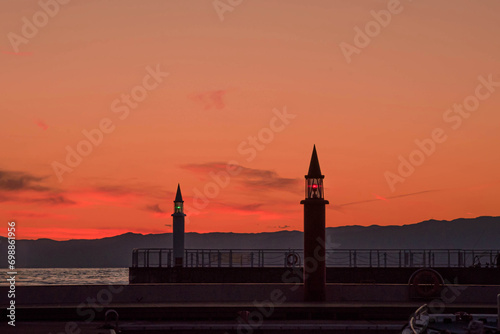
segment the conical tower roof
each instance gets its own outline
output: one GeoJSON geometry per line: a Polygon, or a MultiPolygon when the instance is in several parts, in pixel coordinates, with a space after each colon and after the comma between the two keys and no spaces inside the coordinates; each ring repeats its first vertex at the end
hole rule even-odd
{"type": "Polygon", "coordinates": [[[183,201],[180,188],[180,184],[178,184],[178,186],[176,196],[174,201],[177,202],[183,202],[183,201]]]}
{"type": "Polygon", "coordinates": [[[324,178],[324,177],[321,173],[320,164],[319,166],[319,161],[316,150],[315,145],[314,145],[311,159],[308,174],[305,176],[308,178],[324,178]]]}

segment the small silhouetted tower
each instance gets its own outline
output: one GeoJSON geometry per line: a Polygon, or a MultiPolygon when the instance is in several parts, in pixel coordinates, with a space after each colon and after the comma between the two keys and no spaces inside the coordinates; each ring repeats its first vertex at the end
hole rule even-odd
{"type": "Polygon", "coordinates": [[[325,301],[326,295],[326,275],[325,252],[325,205],[330,203],[324,199],[324,194],[323,181],[324,177],[321,173],[319,162],[315,146],[314,145],[308,173],[305,177],[306,180],[305,185],[306,198],[300,203],[304,205],[304,299],[307,301],[325,301]]]}
{"type": "Polygon", "coordinates": [[[172,214],[173,220],[173,247],[174,265],[177,267],[183,267],[184,247],[184,235],[185,215],[183,211],[183,204],[184,202],[181,194],[180,185],[178,185],[176,196],[174,202],[174,213],[172,214]]]}

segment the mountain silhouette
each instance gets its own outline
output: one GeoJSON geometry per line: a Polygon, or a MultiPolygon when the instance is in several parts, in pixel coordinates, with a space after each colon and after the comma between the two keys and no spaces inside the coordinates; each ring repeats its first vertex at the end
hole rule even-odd
{"type": "MultiPolygon", "coordinates": [[[[429,220],[420,223],[400,226],[347,226],[327,228],[327,249],[493,249],[500,249],[500,217],[479,217],[470,219],[458,219],[450,221],[429,220]]],[[[16,240],[16,268],[84,268],[127,267],[131,265],[132,248],[172,248],[172,233],[144,235],[133,233],[126,233],[121,235],[101,239],[57,241],[48,239],[28,240],[16,240]]],[[[279,231],[260,233],[186,233],[184,246],[188,249],[303,249],[303,233],[299,231],[279,231]]],[[[0,267],[7,268],[7,239],[0,236],[0,267]]]]}

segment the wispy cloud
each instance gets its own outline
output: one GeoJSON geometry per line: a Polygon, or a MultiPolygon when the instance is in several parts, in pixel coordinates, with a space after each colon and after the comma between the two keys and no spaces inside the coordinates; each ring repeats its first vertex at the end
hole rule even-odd
{"type": "Polygon", "coordinates": [[[50,194],[46,197],[27,199],[26,201],[28,202],[45,204],[52,205],[73,205],[78,203],[62,195],[54,195],[50,194]]]}
{"type": "Polygon", "coordinates": [[[46,130],[48,129],[48,127],[46,123],[42,120],[39,119],[35,121],[35,124],[41,128],[41,129],[46,130]]]}
{"type": "Polygon", "coordinates": [[[297,192],[297,187],[300,183],[300,180],[295,178],[288,178],[280,177],[277,172],[270,170],[256,169],[250,168],[242,167],[241,178],[241,182],[245,187],[249,189],[262,190],[281,190],[293,192],[297,192]]]}
{"type": "MultiPolygon", "coordinates": [[[[234,167],[240,169],[239,174],[231,177],[246,191],[273,190],[278,190],[287,191],[295,193],[300,185],[300,180],[295,178],[288,178],[282,177],[276,172],[272,170],[258,169],[239,166],[234,167]]],[[[211,172],[215,173],[226,170],[228,164],[221,162],[209,162],[211,163],[181,165],[181,167],[195,173],[203,179],[208,179],[210,171],[211,172]]]]}
{"type": "Polygon", "coordinates": [[[95,185],[92,188],[93,191],[118,197],[125,196],[137,196],[153,198],[161,199],[168,198],[175,196],[175,193],[172,191],[166,191],[159,187],[155,185],[137,184],[119,184],[103,183],[105,184],[95,185]]]}
{"type": "Polygon", "coordinates": [[[240,216],[255,216],[257,220],[280,220],[285,218],[285,215],[281,213],[276,211],[263,208],[261,204],[255,205],[243,205],[235,204],[219,203],[212,206],[209,211],[212,213],[215,213],[227,216],[235,215],[240,216]]]}
{"type": "Polygon", "coordinates": [[[46,178],[44,177],[39,177],[28,173],[16,171],[10,171],[0,170],[0,191],[22,191],[26,190],[41,191],[46,191],[51,190],[47,187],[39,184],[46,178]]]}
{"type": "Polygon", "coordinates": [[[0,202],[9,202],[25,204],[28,203],[53,206],[70,205],[76,204],[76,202],[68,198],[64,191],[49,187],[43,184],[43,181],[47,180],[47,177],[38,176],[22,171],[0,171],[0,202]]]}
{"type": "Polygon", "coordinates": [[[0,202],[9,202],[21,204],[25,204],[29,203],[35,205],[60,206],[74,205],[77,207],[83,207],[104,205],[121,206],[130,206],[134,203],[142,203],[153,200],[157,201],[173,197],[174,191],[165,191],[155,185],[136,184],[136,183],[127,184],[123,182],[120,185],[108,180],[104,182],[93,180],[86,180],[86,186],[75,186],[70,189],[58,189],[47,186],[43,183],[49,178],[34,175],[23,171],[10,171],[0,170],[0,202]]]}
{"type": "Polygon", "coordinates": [[[405,194],[391,196],[387,197],[383,197],[379,195],[375,194],[374,195],[375,199],[370,199],[358,201],[351,202],[335,205],[329,206],[329,208],[336,210],[340,210],[344,207],[353,205],[357,205],[367,203],[379,201],[384,200],[382,201],[387,201],[391,199],[395,199],[404,197],[413,196],[441,191],[443,190],[424,190],[426,191],[422,191],[405,194]]]}
{"type": "Polygon", "coordinates": [[[228,90],[212,90],[214,91],[209,91],[190,95],[189,98],[194,101],[201,105],[205,109],[203,110],[208,110],[213,108],[218,109],[222,109],[226,106],[223,99],[228,90]]]}
{"type": "Polygon", "coordinates": [[[151,213],[154,218],[157,218],[164,219],[170,216],[170,212],[167,212],[160,207],[160,204],[154,204],[152,205],[147,205],[142,208],[142,209],[151,213]]]}
{"type": "Polygon", "coordinates": [[[223,162],[208,162],[210,163],[190,164],[186,164],[179,166],[182,168],[190,171],[206,178],[208,178],[208,173],[211,172],[215,172],[223,170],[226,168],[227,164],[223,162]]]}
{"type": "Polygon", "coordinates": [[[263,205],[262,203],[246,204],[229,204],[225,203],[224,206],[229,207],[235,210],[242,211],[247,211],[254,212],[260,209],[263,205]]]}
{"type": "Polygon", "coordinates": [[[155,205],[150,205],[145,207],[145,210],[157,213],[166,213],[165,211],[160,208],[159,204],[153,204],[155,205]]]}
{"type": "Polygon", "coordinates": [[[31,52],[19,52],[3,51],[2,49],[2,53],[9,55],[26,56],[30,56],[34,54],[31,52]]]}
{"type": "Polygon", "coordinates": [[[65,220],[67,219],[71,219],[72,217],[68,215],[64,215],[49,213],[30,211],[22,210],[24,211],[10,211],[9,214],[17,219],[17,218],[21,217],[26,218],[44,218],[57,219],[61,219],[65,220]]]}

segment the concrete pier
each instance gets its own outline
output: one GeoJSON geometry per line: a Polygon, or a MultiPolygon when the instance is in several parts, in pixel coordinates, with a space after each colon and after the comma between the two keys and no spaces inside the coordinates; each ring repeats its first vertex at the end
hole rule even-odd
{"type": "MultiPolygon", "coordinates": [[[[119,286],[100,285],[32,286],[18,286],[16,290],[16,325],[15,330],[3,322],[0,326],[0,333],[68,333],[66,326],[70,326],[73,334],[77,328],[80,334],[93,333],[104,333],[102,327],[106,311],[115,310],[119,315],[119,323],[122,333],[156,333],[163,331],[173,331],[177,333],[221,333],[239,331],[246,334],[248,326],[259,333],[314,333],[320,330],[325,333],[398,333],[409,317],[424,302],[410,298],[407,284],[326,284],[326,302],[303,302],[304,289],[302,284],[248,284],[138,284],[119,286]]],[[[465,310],[470,313],[493,314],[497,313],[497,296],[500,292],[500,285],[445,285],[443,295],[429,302],[439,313],[453,313],[465,310]]],[[[2,286],[0,290],[0,316],[6,318],[7,296],[8,287],[2,286]]]]}
{"type": "MultiPolygon", "coordinates": [[[[273,312],[268,319],[290,319],[314,317],[318,319],[404,320],[424,301],[411,299],[407,285],[387,284],[326,284],[326,303],[303,303],[303,284],[142,284],[118,286],[98,285],[76,286],[72,285],[56,286],[18,286],[16,292],[16,312],[17,320],[72,320],[85,319],[93,315],[96,319],[103,318],[104,311],[111,308],[119,310],[120,318],[129,319],[155,318],[161,314],[161,318],[173,320],[188,317],[199,320],[208,319],[228,320],[233,319],[238,311],[258,309],[260,305],[266,308],[273,307],[273,312]]],[[[496,314],[497,310],[497,296],[500,292],[500,285],[489,286],[481,285],[444,286],[445,294],[431,301],[451,311],[465,309],[469,312],[496,314]]],[[[1,302],[1,316],[6,316],[7,298],[7,287],[1,286],[0,290],[1,302]]]]}
{"type": "MultiPolygon", "coordinates": [[[[129,272],[131,284],[142,283],[271,283],[296,282],[303,283],[303,268],[272,267],[261,267],[257,268],[245,267],[186,267],[182,268],[168,267],[130,267],[129,272]]],[[[412,275],[421,268],[338,268],[326,267],[326,283],[397,284],[408,284],[412,275]]],[[[473,285],[477,284],[484,285],[500,285],[500,270],[496,268],[432,268],[440,274],[445,282],[457,284],[473,285]]]]}

